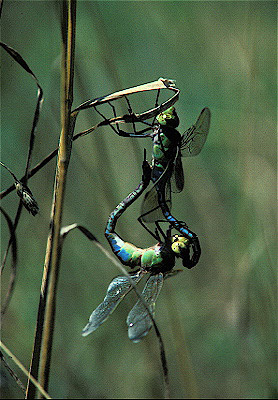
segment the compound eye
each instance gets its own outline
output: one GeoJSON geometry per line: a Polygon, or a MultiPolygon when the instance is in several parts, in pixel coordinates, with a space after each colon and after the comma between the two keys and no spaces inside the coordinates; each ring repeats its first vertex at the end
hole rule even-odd
{"type": "Polygon", "coordinates": [[[175,253],[179,254],[181,250],[182,249],[188,246],[183,242],[177,242],[179,241],[175,242],[174,242],[171,247],[172,247],[172,249],[175,253]]]}
{"type": "Polygon", "coordinates": [[[166,114],[163,112],[161,113],[156,117],[157,121],[161,124],[164,124],[165,123],[165,119],[167,118],[166,114]]]}
{"type": "Polygon", "coordinates": [[[171,247],[174,252],[178,254],[180,253],[180,249],[179,244],[178,242],[174,242],[171,247]]]}
{"type": "Polygon", "coordinates": [[[188,244],[189,240],[183,236],[179,236],[178,234],[174,234],[176,235],[172,236],[172,243],[177,242],[177,241],[180,242],[188,244]]]}
{"type": "Polygon", "coordinates": [[[179,236],[178,238],[178,242],[179,241],[185,244],[186,245],[188,245],[189,241],[189,239],[188,239],[183,236],[179,236]]]}
{"type": "Polygon", "coordinates": [[[173,242],[171,247],[173,251],[177,254],[180,254],[182,249],[185,249],[188,245],[189,240],[182,236],[174,235],[176,236],[172,238],[173,242]]]}

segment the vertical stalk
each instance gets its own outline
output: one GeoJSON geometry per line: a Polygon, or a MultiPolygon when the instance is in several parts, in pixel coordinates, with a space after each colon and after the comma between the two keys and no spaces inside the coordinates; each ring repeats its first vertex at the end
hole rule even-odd
{"type": "MultiPolygon", "coordinates": [[[[62,1],[62,51],[61,80],[62,84],[61,89],[61,131],[55,180],[50,225],[50,231],[48,236],[45,259],[36,331],[33,356],[32,359],[30,373],[37,379],[39,369],[39,381],[42,387],[47,391],[48,387],[54,329],[57,288],[62,247],[61,249],[60,233],[64,201],[67,173],[71,153],[72,141],[75,120],[71,118],[71,108],[73,96],[74,59],[75,39],[76,17],[76,0],[62,1]]],[[[35,389],[29,381],[29,383],[26,394],[27,398],[35,398],[35,389]]]]}

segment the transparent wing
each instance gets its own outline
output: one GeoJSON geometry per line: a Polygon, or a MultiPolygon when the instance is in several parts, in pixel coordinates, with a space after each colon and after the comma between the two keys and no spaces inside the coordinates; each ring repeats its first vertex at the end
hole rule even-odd
{"type": "Polygon", "coordinates": [[[171,178],[171,190],[174,192],[179,193],[183,190],[184,186],[184,176],[182,163],[181,156],[181,152],[179,148],[177,150],[177,155],[174,162],[174,171],[171,178]]]}
{"type": "MultiPolygon", "coordinates": [[[[108,287],[106,295],[102,303],[94,310],[89,319],[88,323],[85,327],[82,332],[82,336],[86,336],[97,329],[109,316],[115,309],[127,293],[131,290],[132,286],[127,276],[118,276],[112,280],[108,287]]],[[[129,276],[136,285],[139,282],[143,276],[143,273],[140,271],[129,276]]]]}
{"type": "Polygon", "coordinates": [[[201,150],[206,140],[209,131],[211,114],[209,108],[204,108],[201,112],[195,124],[190,127],[183,135],[181,141],[181,150],[182,156],[194,156],[198,154],[201,150]]]}
{"type": "Polygon", "coordinates": [[[163,216],[161,209],[158,203],[158,199],[157,192],[155,186],[153,186],[151,190],[145,194],[145,196],[143,200],[141,208],[142,220],[145,222],[154,222],[155,220],[159,220],[164,217],[163,216]]]}
{"type": "MultiPolygon", "coordinates": [[[[164,216],[159,205],[157,191],[155,185],[154,185],[150,191],[146,193],[142,203],[141,210],[142,220],[145,222],[154,222],[158,220],[164,219],[164,216]]],[[[171,208],[171,187],[170,182],[169,180],[166,184],[165,189],[165,195],[166,203],[168,206],[170,210],[171,208]]]]}
{"type": "Polygon", "coordinates": [[[152,187],[150,191],[146,193],[141,206],[141,217],[144,222],[154,222],[160,220],[164,218],[163,214],[159,205],[158,199],[157,188],[164,191],[165,196],[165,200],[170,210],[171,208],[171,183],[170,162],[160,176],[155,182],[152,187]]]}
{"type": "MultiPolygon", "coordinates": [[[[150,317],[145,307],[140,299],[139,299],[128,315],[127,320],[128,329],[128,333],[129,339],[136,343],[138,342],[148,333],[152,326],[152,322],[150,317]]],[[[152,315],[154,315],[155,307],[155,303],[163,284],[163,273],[158,273],[160,274],[150,276],[146,284],[142,293],[142,296],[151,311],[152,315]]]]}

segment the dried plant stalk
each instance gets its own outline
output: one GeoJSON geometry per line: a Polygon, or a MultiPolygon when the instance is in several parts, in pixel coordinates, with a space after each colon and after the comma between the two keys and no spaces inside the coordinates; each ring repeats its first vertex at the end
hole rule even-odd
{"type": "MultiPolygon", "coordinates": [[[[55,308],[61,253],[60,238],[60,233],[64,201],[67,173],[71,152],[74,124],[71,115],[72,96],[73,90],[74,62],[75,38],[76,12],[76,0],[69,0],[62,3],[62,73],[61,116],[61,122],[62,128],[60,137],[57,166],[55,180],[50,226],[50,231],[48,236],[44,268],[44,272],[42,281],[40,302],[39,306],[37,324],[33,355],[31,363],[30,373],[36,378],[39,370],[39,381],[42,387],[47,391],[49,379],[52,345],[54,332],[55,308]]],[[[35,398],[35,387],[29,382],[25,397],[30,398],[35,398]]]]}

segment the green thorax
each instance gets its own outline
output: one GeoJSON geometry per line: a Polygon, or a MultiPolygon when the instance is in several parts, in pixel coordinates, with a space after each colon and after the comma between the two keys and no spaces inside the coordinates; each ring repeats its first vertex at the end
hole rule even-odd
{"type": "Polygon", "coordinates": [[[142,269],[153,272],[163,272],[170,271],[174,267],[175,263],[175,256],[173,252],[165,247],[165,245],[160,245],[162,244],[158,243],[156,245],[146,249],[144,249],[144,253],[142,254],[141,261],[141,265],[142,269]]]}
{"type": "Polygon", "coordinates": [[[153,157],[152,164],[164,168],[168,164],[169,160],[174,160],[177,151],[177,147],[179,146],[181,137],[180,133],[175,129],[179,124],[179,120],[174,107],[170,107],[169,109],[164,112],[160,113],[156,118],[158,124],[154,127],[153,144],[153,157]]]}

